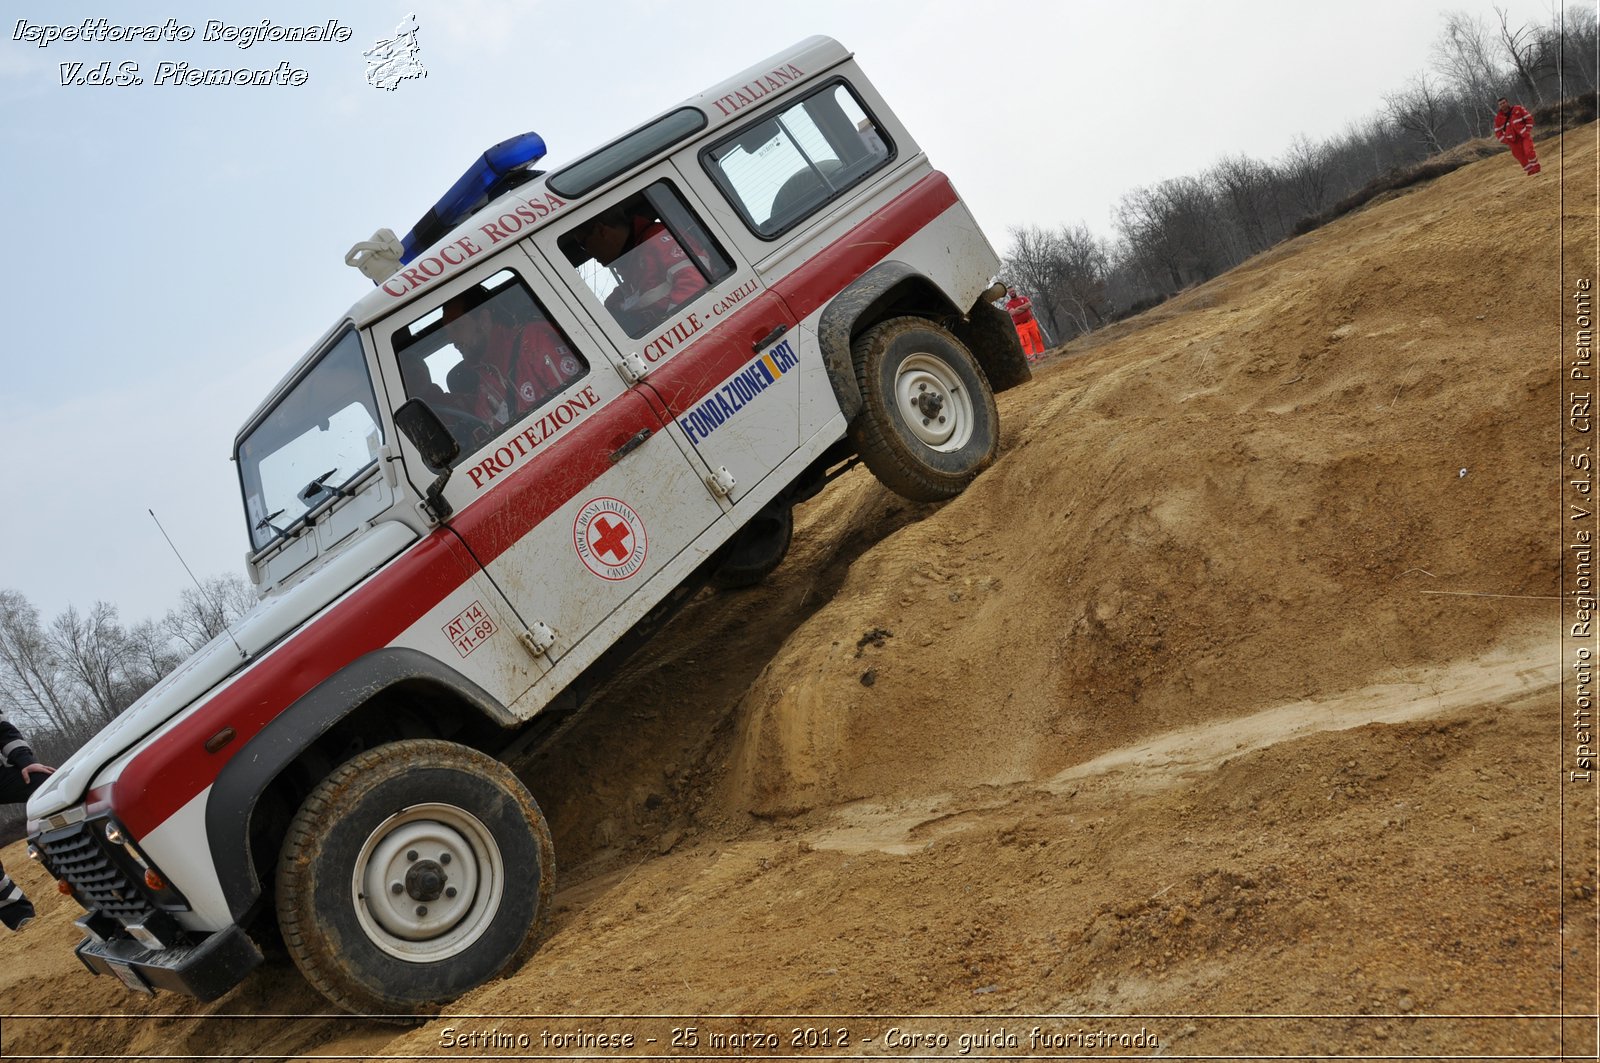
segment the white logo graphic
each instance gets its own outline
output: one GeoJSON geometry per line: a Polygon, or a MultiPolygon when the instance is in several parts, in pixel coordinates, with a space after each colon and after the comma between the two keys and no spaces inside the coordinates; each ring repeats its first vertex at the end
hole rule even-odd
{"type": "Polygon", "coordinates": [[[574,544],[579,557],[590,571],[604,579],[615,581],[627,580],[643,567],[647,551],[647,535],[641,518],[629,505],[615,498],[601,497],[590,500],[582,507],[574,523],[574,544]]]}
{"type": "Polygon", "coordinates": [[[425,78],[428,73],[416,56],[419,49],[417,38],[419,32],[415,14],[411,13],[397,26],[394,38],[377,41],[372,48],[362,52],[367,58],[366,78],[370,85],[393,92],[401,81],[412,78],[425,78]]]}

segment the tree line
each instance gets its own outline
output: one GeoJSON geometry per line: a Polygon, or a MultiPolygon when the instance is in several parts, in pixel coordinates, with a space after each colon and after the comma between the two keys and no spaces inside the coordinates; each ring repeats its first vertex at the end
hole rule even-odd
{"type": "Polygon", "coordinates": [[[160,617],[124,626],[114,605],[99,600],[84,612],[71,605],[46,622],[36,606],[18,591],[0,588],[0,713],[22,730],[41,759],[54,765],[85,742],[187,658],[238,619],[257,601],[255,591],[239,575],[215,576],[181,593],[178,604],[160,617]]]}
{"type": "Polygon", "coordinates": [[[1099,237],[1083,224],[1012,227],[1004,266],[1008,280],[1026,292],[1055,345],[1152,306],[1326,220],[1370,187],[1400,181],[1431,157],[1491,133],[1496,99],[1503,95],[1533,110],[1537,124],[1565,98],[1588,96],[1592,113],[1600,39],[1594,7],[1575,6],[1546,26],[1517,25],[1498,7],[1493,20],[1451,12],[1432,48],[1428,66],[1382,100],[1383,107],[1326,142],[1295,136],[1280,159],[1266,162],[1242,154],[1226,155],[1200,174],[1172,178],[1125,193],[1114,210],[1112,238],[1099,237]]]}

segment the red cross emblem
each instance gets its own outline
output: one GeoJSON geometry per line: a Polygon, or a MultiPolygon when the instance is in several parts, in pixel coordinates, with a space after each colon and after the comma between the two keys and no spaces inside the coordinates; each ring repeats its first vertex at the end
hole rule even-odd
{"type": "Polygon", "coordinates": [[[630,533],[626,524],[620,522],[612,524],[603,516],[591,522],[591,545],[596,555],[602,556],[611,555],[617,563],[627,560],[629,550],[624,544],[630,533]]]}
{"type": "Polygon", "coordinates": [[[589,500],[581,507],[574,523],[574,546],[580,559],[592,574],[609,581],[619,581],[629,579],[643,567],[648,544],[644,523],[638,513],[626,503],[616,498],[601,497],[589,500]]]}

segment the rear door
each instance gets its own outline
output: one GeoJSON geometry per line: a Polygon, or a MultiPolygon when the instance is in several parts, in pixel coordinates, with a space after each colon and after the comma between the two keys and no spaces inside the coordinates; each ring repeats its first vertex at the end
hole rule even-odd
{"type": "Polygon", "coordinates": [[[682,175],[671,163],[662,163],[639,175],[589,207],[534,236],[534,243],[554,271],[564,274],[599,331],[623,354],[629,376],[641,380],[660,401],[660,412],[685,451],[697,461],[725,506],[732,507],[797,450],[801,441],[792,329],[795,322],[787,307],[707,219],[714,217],[686,186],[682,175]],[[632,245],[608,264],[590,246],[595,230],[625,220],[632,245]]]}

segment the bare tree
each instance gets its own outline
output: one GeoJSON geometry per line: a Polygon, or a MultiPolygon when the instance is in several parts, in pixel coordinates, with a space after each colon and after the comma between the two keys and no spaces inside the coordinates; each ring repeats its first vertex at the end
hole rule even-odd
{"type": "Polygon", "coordinates": [[[1283,237],[1288,227],[1283,215],[1281,198],[1277,194],[1277,177],[1270,165],[1244,155],[1223,157],[1207,175],[1240,238],[1240,259],[1264,250],[1283,237]]]}
{"type": "Polygon", "coordinates": [[[1301,216],[1318,214],[1329,202],[1332,157],[1329,146],[1321,143],[1314,143],[1298,133],[1292,138],[1289,150],[1285,155],[1281,170],[1287,181],[1301,216]]]}
{"type": "Polygon", "coordinates": [[[1122,238],[1124,251],[1129,264],[1141,276],[1152,291],[1167,295],[1185,286],[1182,257],[1173,228],[1169,223],[1168,204],[1157,188],[1137,188],[1122,197],[1117,210],[1115,224],[1122,238]]]}
{"type": "Polygon", "coordinates": [[[1057,233],[1061,265],[1052,294],[1073,322],[1073,334],[1085,333],[1105,323],[1108,310],[1106,284],[1109,267],[1109,257],[1105,244],[1082,224],[1071,227],[1063,225],[1057,233]]]}
{"type": "Polygon", "coordinates": [[[74,714],[70,701],[69,684],[50,648],[49,641],[40,623],[37,609],[20,592],[0,589],[0,709],[8,715],[15,712],[30,718],[47,722],[63,731],[74,725],[74,714]]]}
{"type": "Polygon", "coordinates": [[[1559,32],[1560,38],[1559,46],[1560,66],[1570,96],[1579,90],[1593,92],[1597,86],[1596,64],[1600,59],[1600,16],[1593,7],[1576,5],[1566,10],[1559,32]]]}
{"type": "Polygon", "coordinates": [[[193,653],[224,632],[232,623],[244,615],[256,602],[255,593],[243,579],[235,575],[212,576],[202,581],[200,588],[186,588],[181,592],[179,605],[166,613],[163,624],[172,637],[193,653]]]}
{"type": "Polygon", "coordinates": [[[1147,271],[1154,278],[1164,273],[1167,284],[1156,284],[1169,293],[1213,276],[1228,264],[1227,240],[1216,198],[1208,184],[1194,175],[1164,180],[1153,187],[1136,189],[1123,197],[1116,222],[1128,244],[1142,260],[1151,264],[1147,271]]]}
{"type": "Polygon", "coordinates": [[[1066,338],[1052,294],[1061,269],[1062,255],[1057,234],[1038,226],[1010,228],[1011,244],[1006,256],[1003,268],[1009,281],[1027,293],[1034,303],[1034,310],[1053,339],[1060,341],[1066,338]]]}
{"type": "Polygon", "coordinates": [[[1535,71],[1541,60],[1543,37],[1530,27],[1522,26],[1515,30],[1510,29],[1508,12],[1498,6],[1494,8],[1499,20],[1501,44],[1523,87],[1535,103],[1544,102],[1535,71]]]}
{"type": "Polygon", "coordinates": [[[1417,146],[1417,142],[1398,131],[1386,114],[1371,116],[1359,126],[1348,127],[1333,149],[1343,161],[1350,175],[1352,189],[1395,169],[1418,161],[1428,153],[1417,146]]]}
{"type": "Polygon", "coordinates": [[[129,653],[127,663],[129,682],[139,688],[136,693],[141,694],[174,669],[181,661],[181,657],[174,649],[174,638],[162,622],[147,619],[137,624],[127,632],[129,653]]]}
{"type": "Polygon", "coordinates": [[[82,723],[87,710],[92,710],[93,722],[102,725],[114,718],[131,700],[127,678],[127,665],[131,656],[131,647],[117,617],[117,608],[104,602],[96,602],[87,614],[81,615],[71,605],[53,620],[47,632],[48,645],[62,671],[71,678],[80,695],[77,717],[82,723]]]}
{"type": "Polygon", "coordinates": [[[1414,76],[1404,90],[1385,96],[1385,103],[1391,117],[1397,125],[1419,139],[1432,152],[1442,152],[1443,146],[1440,137],[1447,118],[1447,107],[1444,97],[1430,81],[1425,72],[1414,76]]]}
{"type": "Polygon", "coordinates": [[[1488,121],[1493,112],[1493,101],[1501,93],[1505,76],[1493,60],[1493,39],[1490,31],[1481,19],[1459,12],[1447,13],[1445,28],[1433,49],[1433,66],[1450,88],[1458,103],[1461,116],[1474,138],[1489,134],[1488,121]]]}
{"type": "Polygon", "coordinates": [[[120,626],[116,606],[98,601],[86,613],[70,606],[47,625],[41,623],[37,608],[16,590],[0,589],[0,713],[31,725],[35,739],[63,756],[74,750],[175,667],[186,652],[198,647],[254,605],[254,591],[236,575],[207,579],[204,593],[192,590],[181,596],[181,604],[160,621],[145,620],[129,631],[120,626]]]}
{"type": "Polygon", "coordinates": [[[1448,13],[1431,56],[1431,66],[1382,99],[1384,105],[1357,116],[1341,136],[1321,143],[1296,135],[1282,159],[1270,164],[1239,156],[1224,157],[1200,176],[1171,178],[1124,194],[1114,215],[1115,244],[1097,241],[1082,227],[1014,229],[1007,273],[1032,296],[1041,321],[1055,333],[1084,331],[1152,304],[1169,294],[1210,277],[1335,211],[1365,200],[1354,193],[1378,180],[1395,183],[1405,169],[1466,139],[1486,134],[1495,99],[1521,84],[1530,104],[1551,99],[1556,84],[1593,90],[1600,82],[1600,18],[1590,4],[1567,10],[1560,27],[1512,27],[1505,11],[1498,8],[1499,33],[1488,20],[1459,12],[1448,13]]]}

